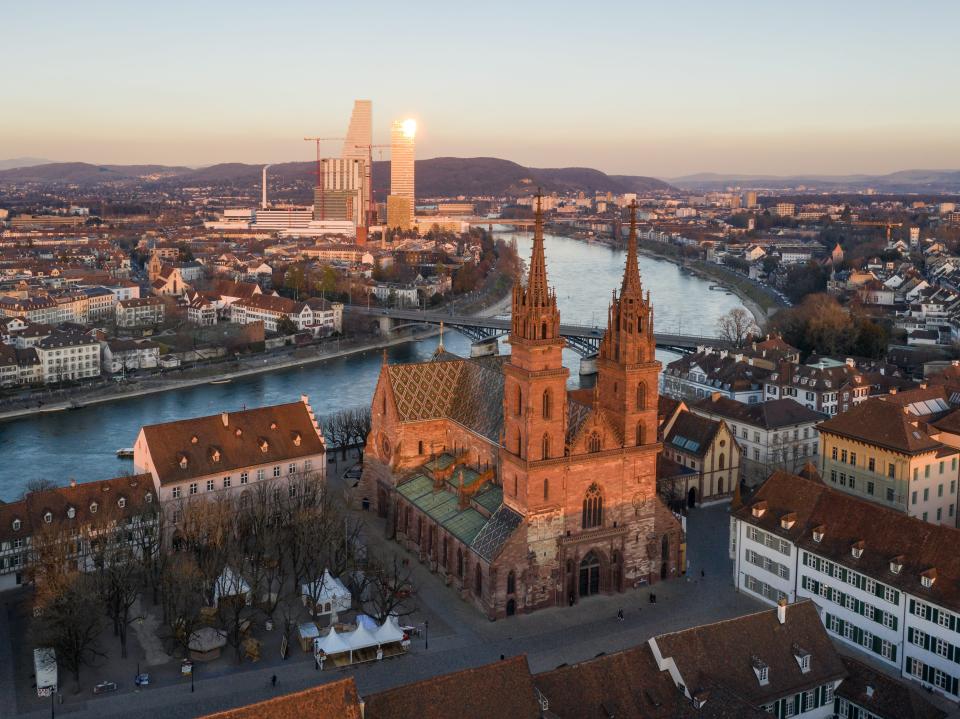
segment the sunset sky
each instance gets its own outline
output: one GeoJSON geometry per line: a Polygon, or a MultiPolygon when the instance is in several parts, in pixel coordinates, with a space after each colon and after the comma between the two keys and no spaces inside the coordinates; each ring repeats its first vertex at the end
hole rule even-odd
{"type": "Polygon", "coordinates": [[[526,2],[293,2],[192,1],[138,2],[39,0],[5,4],[0,25],[0,67],[4,68],[0,104],[0,159],[33,155],[60,161],[204,165],[223,161],[270,162],[310,159],[313,150],[304,135],[342,136],[355,97],[373,100],[375,141],[387,141],[391,119],[410,116],[419,120],[417,156],[496,156],[535,166],[590,166],[609,172],[671,177],[701,171],[732,173],[883,173],[905,168],[960,168],[959,2],[940,2],[724,2],[692,0],[618,3],[526,2]]]}

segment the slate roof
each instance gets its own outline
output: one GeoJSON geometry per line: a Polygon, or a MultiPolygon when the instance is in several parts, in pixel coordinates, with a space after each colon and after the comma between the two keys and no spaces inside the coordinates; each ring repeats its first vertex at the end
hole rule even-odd
{"type": "Polygon", "coordinates": [[[721,421],[707,418],[684,410],[676,419],[665,440],[665,444],[669,444],[673,448],[682,452],[700,457],[704,456],[708,450],[721,426],[721,421]]]}
{"type": "Polygon", "coordinates": [[[464,359],[437,359],[432,361],[386,366],[401,423],[438,419],[450,419],[494,442],[499,442],[502,425],[504,379],[501,362],[482,362],[464,359]]]}
{"type": "Polygon", "coordinates": [[[695,694],[703,689],[718,685],[724,686],[753,705],[757,706],[843,678],[846,670],[828,636],[813,601],[803,600],[786,607],[785,623],[781,624],[774,609],[659,636],[652,639],[663,657],[673,659],[688,689],[695,694]],[[810,668],[803,674],[794,653],[794,644],[810,653],[810,668]],[[752,665],[755,657],[768,666],[768,684],[761,685],[752,665]]]}
{"type": "Polygon", "coordinates": [[[822,432],[826,432],[862,441],[868,444],[874,444],[906,454],[917,454],[934,451],[943,448],[942,444],[928,435],[918,421],[915,415],[910,414],[897,404],[873,398],[853,407],[849,410],[821,423],[816,427],[822,432]]]}
{"type": "Polygon", "coordinates": [[[960,611],[960,555],[956,550],[960,537],[960,530],[944,525],[935,525],[807,479],[781,471],[773,474],[757,490],[748,503],[732,513],[736,518],[787,539],[802,548],[913,595],[956,611],[960,611]],[[921,573],[936,569],[936,579],[931,587],[923,587],[921,573]],[[793,513],[796,521],[789,530],[781,526],[780,517],[793,513]],[[753,517],[752,507],[759,502],[766,502],[766,508],[761,517],[753,517]],[[863,541],[863,551],[859,559],[852,556],[851,545],[863,541]],[[902,568],[897,574],[891,571],[891,559],[901,556],[902,568]],[[814,528],[823,528],[823,537],[816,543],[812,536],[814,528]]]}
{"type": "Polygon", "coordinates": [[[489,562],[497,556],[509,537],[520,525],[522,521],[522,516],[503,504],[491,517],[475,538],[472,547],[482,558],[489,562]]]}
{"type": "Polygon", "coordinates": [[[312,718],[361,719],[362,715],[359,698],[353,677],[348,677],[307,689],[253,704],[213,714],[206,715],[203,719],[303,719],[312,718]]]}
{"type": "Polygon", "coordinates": [[[891,678],[867,665],[849,657],[841,657],[849,674],[836,691],[837,696],[845,698],[870,712],[881,719],[943,719],[947,714],[929,703],[924,697],[904,683],[891,678]],[[867,691],[869,686],[873,696],[868,696],[867,691]]]}
{"type": "Polygon", "coordinates": [[[696,403],[691,407],[696,411],[719,416],[730,421],[768,429],[772,429],[825,420],[827,415],[810,409],[789,398],[778,399],[752,404],[743,403],[719,395],[714,397],[708,397],[696,403]]]}
{"type": "Polygon", "coordinates": [[[525,654],[479,667],[439,676],[370,695],[365,698],[365,718],[370,719],[483,719],[502,717],[512,719],[537,719],[541,716],[525,654]]]}

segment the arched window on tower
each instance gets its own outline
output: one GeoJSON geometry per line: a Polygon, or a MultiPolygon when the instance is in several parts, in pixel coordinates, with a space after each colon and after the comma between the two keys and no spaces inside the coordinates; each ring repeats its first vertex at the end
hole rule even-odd
{"type": "Polygon", "coordinates": [[[642,421],[637,423],[636,428],[636,440],[635,442],[637,446],[642,446],[645,442],[645,434],[644,425],[642,421]]]}
{"type": "Polygon", "coordinates": [[[481,564],[478,562],[475,566],[474,590],[477,597],[482,597],[482,585],[483,577],[481,564]]]}
{"type": "Polygon", "coordinates": [[[724,470],[725,468],[725,455],[724,453],[720,453],[718,459],[718,470],[724,470]]]}
{"type": "Polygon", "coordinates": [[[582,516],[582,529],[588,529],[602,526],[603,520],[603,502],[601,493],[599,487],[594,483],[589,487],[583,501],[582,516]]]}
{"type": "Polygon", "coordinates": [[[514,404],[514,414],[518,416],[522,415],[522,387],[518,384],[515,389],[514,404]]]}
{"type": "Polygon", "coordinates": [[[543,393],[542,398],[542,416],[545,420],[550,418],[552,409],[551,404],[552,399],[550,390],[546,389],[543,393]]]}
{"type": "Polygon", "coordinates": [[[589,452],[599,452],[601,448],[601,441],[599,433],[595,432],[592,432],[589,438],[588,442],[588,446],[589,452]]]}
{"type": "Polygon", "coordinates": [[[544,479],[543,490],[543,499],[548,501],[549,497],[549,479],[544,479]]]}
{"type": "Polygon", "coordinates": [[[507,579],[506,592],[508,594],[514,594],[516,587],[516,580],[514,571],[511,570],[508,575],[507,579]]]}
{"type": "Polygon", "coordinates": [[[640,382],[637,386],[637,391],[636,406],[637,410],[642,410],[646,408],[646,390],[644,382],[640,382]]]}
{"type": "Polygon", "coordinates": [[[547,337],[547,324],[545,320],[541,325],[541,339],[546,339],[547,337]]]}
{"type": "Polygon", "coordinates": [[[544,433],[542,440],[542,459],[548,459],[550,450],[550,439],[548,434],[544,433]]]}

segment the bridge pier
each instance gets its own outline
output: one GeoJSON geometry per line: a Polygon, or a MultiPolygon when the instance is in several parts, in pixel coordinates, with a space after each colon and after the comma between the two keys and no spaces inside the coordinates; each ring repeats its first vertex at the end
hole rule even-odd
{"type": "Polygon", "coordinates": [[[597,358],[597,354],[595,353],[590,355],[584,356],[580,359],[579,374],[582,376],[592,375],[597,374],[597,366],[596,362],[597,358]]]}
{"type": "Polygon", "coordinates": [[[471,343],[470,356],[473,358],[489,356],[495,356],[499,354],[499,346],[497,336],[471,343]]]}
{"type": "Polygon", "coordinates": [[[378,318],[380,334],[387,337],[391,336],[393,333],[393,320],[387,316],[382,316],[378,318]]]}

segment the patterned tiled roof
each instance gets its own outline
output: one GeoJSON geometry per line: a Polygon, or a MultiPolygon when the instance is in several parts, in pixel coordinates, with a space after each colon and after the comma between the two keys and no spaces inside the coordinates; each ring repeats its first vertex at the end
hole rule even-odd
{"type": "Polygon", "coordinates": [[[472,547],[484,560],[491,561],[496,557],[509,537],[520,525],[522,517],[517,513],[505,505],[501,505],[484,526],[474,540],[472,547]]]}
{"type": "Polygon", "coordinates": [[[503,384],[502,362],[479,362],[474,360],[437,358],[433,361],[395,365],[387,367],[401,423],[448,418],[493,441],[498,443],[502,424],[503,384]]]}
{"type": "Polygon", "coordinates": [[[566,439],[568,443],[572,441],[588,418],[591,411],[590,407],[571,399],[568,402],[568,412],[567,435],[566,439]]]}

